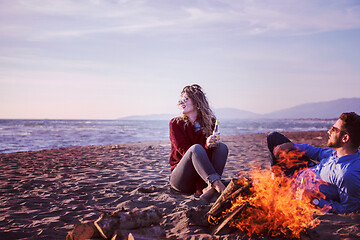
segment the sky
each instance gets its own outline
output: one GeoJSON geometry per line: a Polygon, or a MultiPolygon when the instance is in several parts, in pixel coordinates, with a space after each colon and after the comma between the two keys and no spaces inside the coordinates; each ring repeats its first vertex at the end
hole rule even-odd
{"type": "Polygon", "coordinates": [[[256,113],[266,113],[306,103],[328,101],[341,98],[360,97],[360,1],[354,0],[155,0],[0,0],[0,118],[49,119],[113,119],[134,115],[161,114],[179,114],[177,103],[182,87],[196,83],[203,87],[212,108],[235,108],[256,113]]]}

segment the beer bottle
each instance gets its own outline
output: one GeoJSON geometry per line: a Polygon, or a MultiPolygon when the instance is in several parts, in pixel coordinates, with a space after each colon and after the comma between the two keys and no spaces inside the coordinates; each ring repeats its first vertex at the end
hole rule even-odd
{"type": "Polygon", "coordinates": [[[214,137],[215,135],[215,139],[216,139],[214,143],[216,144],[219,143],[220,139],[220,135],[219,122],[217,119],[215,125],[213,132],[214,137]]]}

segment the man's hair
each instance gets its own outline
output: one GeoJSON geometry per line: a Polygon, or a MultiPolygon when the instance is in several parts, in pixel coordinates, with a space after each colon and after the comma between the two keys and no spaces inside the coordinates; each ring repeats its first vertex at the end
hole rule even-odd
{"type": "Polygon", "coordinates": [[[358,115],[354,112],[351,112],[347,113],[342,113],[339,119],[341,119],[343,122],[343,129],[349,134],[351,143],[354,148],[359,148],[360,144],[360,116],[358,115]]]}

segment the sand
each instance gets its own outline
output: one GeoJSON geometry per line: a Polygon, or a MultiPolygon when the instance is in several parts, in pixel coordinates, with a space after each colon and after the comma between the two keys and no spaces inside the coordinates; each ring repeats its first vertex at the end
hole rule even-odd
{"type": "MultiPolygon", "coordinates": [[[[160,225],[164,234],[162,239],[247,239],[246,235],[229,234],[221,236],[212,236],[209,228],[193,221],[191,215],[208,207],[191,195],[179,194],[170,189],[168,179],[170,172],[168,162],[168,158],[170,151],[170,145],[168,141],[156,141],[154,142],[136,143],[116,145],[76,147],[71,148],[7,154],[0,154],[0,196],[1,200],[0,211],[0,239],[64,239],[77,223],[97,220],[101,213],[86,207],[96,207],[104,210],[113,211],[121,208],[130,210],[136,208],[144,208],[151,205],[157,206],[164,215],[160,225]]],[[[251,171],[252,163],[269,169],[268,154],[266,144],[266,134],[253,134],[250,135],[223,136],[221,140],[229,146],[229,157],[224,174],[224,178],[229,180],[237,176],[239,172],[251,171]]],[[[344,214],[327,214],[318,217],[321,221],[320,225],[308,231],[302,238],[307,239],[360,239],[360,213],[344,214]]],[[[285,134],[292,140],[299,143],[309,143],[316,146],[324,146],[327,139],[326,132],[297,132],[285,134]]]]}

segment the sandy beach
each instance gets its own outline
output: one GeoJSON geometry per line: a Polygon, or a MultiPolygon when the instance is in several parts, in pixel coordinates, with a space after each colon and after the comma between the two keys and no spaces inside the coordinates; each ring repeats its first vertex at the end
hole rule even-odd
{"type": "MultiPolygon", "coordinates": [[[[115,145],[76,147],[70,148],[6,154],[0,155],[0,196],[1,200],[0,211],[0,239],[65,239],[69,231],[73,229],[76,224],[83,222],[94,221],[100,216],[100,212],[90,208],[97,208],[108,211],[113,211],[119,209],[128,209],[143,208],[154,205],[162,212],[163,216],[159,226],[163,234],[156,238],[169,239],[248,239],[247,235],[230,234],[218,236],[213,236],[209,227],[192,221],[191,214],[206,207],[192,195],[179,194],[170,189],[168,179],[170,172],[168,161],[170,150],[170,141],[155,141],[149,142],[115,145]]],[[[222,136],[222,141],[228,145],[230,152],[223,178],[228,180],[237,177],[238,173],[250,171],[254,164],[263,168],[270,168],[266,143],[266,134],[252,134],[248,135],[222,136]]],[[[320,225],[307,231],[301,239],[360,239],[360,213],[338,215],[328,214],[317,216],[321,221],[320,225]]],[[[317,146],[325,146],[327,139],[327,132],[296,132],[284,134],[297,143],[307,143],[317,146]]]]}

